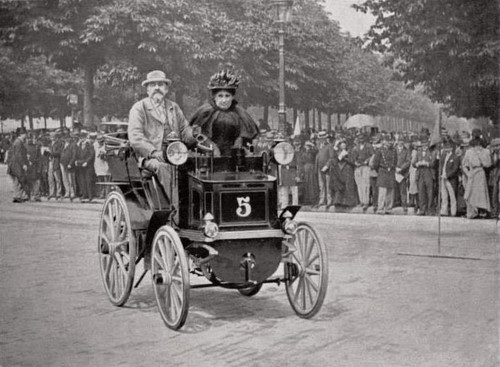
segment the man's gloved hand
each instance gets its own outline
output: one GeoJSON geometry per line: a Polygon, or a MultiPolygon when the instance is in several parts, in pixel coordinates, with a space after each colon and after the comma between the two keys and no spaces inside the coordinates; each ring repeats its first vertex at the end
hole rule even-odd
{"type": "Polygon", "coordinates": [[[161,151],[153,151],[150,155],[150,159],[155,159],[161,162],[165,163],[164,157],[163,156],[163,152],[161,151]]]}

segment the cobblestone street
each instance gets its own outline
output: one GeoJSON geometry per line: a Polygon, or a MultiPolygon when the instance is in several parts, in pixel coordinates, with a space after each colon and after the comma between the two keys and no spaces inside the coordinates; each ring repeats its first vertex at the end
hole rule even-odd
{"type": "Polygon", "coordinates": [[[11,188],[4,164],[0,166],[0,366],[215,366],[245,366],[460,367],[493,367],[499,365],[499,278],[498,263],[499,225],[493,220],[468,220],[461,218],[442,218],[441,256],[475,258],[465,259],[407,255],[437,255],[437,217],[389,216],[311,212],[299,213],[299,219],[313,223],[327,244],[329,261],[329,289],[322,309],[312,320],[304,320],[296,316],[288,302],[284,286],[265,285],[260,293],[250,298],[241,296],[237,291],[214,288],[192,290],[189,313],[185,326],[177,333],[165,327],[157,311],[149,273],[123,308],[115,307],[108,301],[101,282],[96,249],[101,203],[87,204],[65,202],[12,203],[11,188]]]}

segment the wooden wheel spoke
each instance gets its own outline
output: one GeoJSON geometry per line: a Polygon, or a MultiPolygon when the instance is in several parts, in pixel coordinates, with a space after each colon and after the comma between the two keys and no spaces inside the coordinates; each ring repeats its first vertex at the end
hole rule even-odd
{"type": "Polygon", "coordinates": [[[107,229],[112,228],[113,226],[113,221],[109,213],[107,214],[105,213],[102,218],[104,222],[106,225],[107,229]]]}
{"type": "Polygon", "coordinates": [[[306,275],[305,278],[305,282],[307,291],[309,298],[310,303],[313,304],[314,302],[314,295],[318,293],[318,288],[317,286],[311,278],[306,275]]]}
{"type": "Polygon", "coordinates": [[[309,243],[308,241],[307,251],[305,256],[305,260],[308,261],[313,251],[315,246],[314,245],[316,241],[315,242],[314,236],[311,236],[309,243]]]}
{"type": "Polygon", "coordinates": [[[123,262],[123,260],[119,254],[115,252],[114,256],[117,262],[118,268],[118,269],[122,271],[123,275],[126,276],[128,275],[128,272],[123,262]]]}
{"type": "Polygon", "coordinates": [[[158,246],[161,253],[162,264],[164,269],[169,273],[171,272],[171,269],[167,261],[167,255],[166,251],[167,251],[164,237],[162,237],[161,240],[159,238],[158,242],[158,246]]]}
{"type": "Polygon", "coordinates": [[[165,270],[164,268],[164,264],[163,259],[160,254],[159,255],[156,251],[154,254],[154,258],[155,262],[159,265],[159,269],[161,269],[165,270]]]}
{"type": "Polygon", "coordinates": [[[306,279],[306,280],[312,289],[317,293],[319,290],[319,284],[314,281],[307,273],[305,277],[306,279]]]}
{"type": "Polygon", "coordinates": [[[170,294],[172,302],[173,309],[172,312],[178,313],[177,310],[179,310],[181,308],[182,304],[182,300],[181,291],[176,289],[176,287],[172,284],[171,288],[170,289],[170,294]]]}
{"type": "Polygon", "coordinates": [[[310,268],[306,268],[306,269],[305,273],[310,276],[312,275],[317,276],[321,275],[321,272],[315,269],[310,268]]]}
{"type": "Polygon", "coordinates": [[[300,295],[302,288],[303,279],[300,277],[298,277],[298,281],[294,296],[294,303],[296,304],[300,295]]]}
{"type": "Polygon", "coordinates": [[[320,253],[318,252],[313,258],[309,259],[308,260],[306,264],[306,268],[309,268],[314,262],[320,258],[320,253]]]}

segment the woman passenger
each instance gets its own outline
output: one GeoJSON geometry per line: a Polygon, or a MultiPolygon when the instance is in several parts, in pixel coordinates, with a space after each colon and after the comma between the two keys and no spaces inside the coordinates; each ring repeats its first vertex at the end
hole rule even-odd
{"type": "Polygon", "coordinates": [[[208,86],[210,93],[209,101],[200,107],[194,114],[190,121],[190,126],[200,126],[202,135],[203,134],[219,148],[221,156],[231,156],[231,148],[240,148],[244,147],[246,143],[251,143],[254,138],[258,135],[259,131],[258,126],[250,115],[242,108],[238,106],[235,97],[236,90],[239,84],[239,78],[228,70],[223,70],[213,75],[210,79],[208,86]]]}

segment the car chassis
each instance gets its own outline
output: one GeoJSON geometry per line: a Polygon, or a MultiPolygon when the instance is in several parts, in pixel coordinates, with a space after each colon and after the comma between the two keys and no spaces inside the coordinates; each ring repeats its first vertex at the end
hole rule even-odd
{"type": "Polygon", "coordinates": [[[105,200],[101,213],[98,240],[99,263],[104,288],[111,303],[119,307],[126,303],[133,288],[139,285],[150,270],[157,305],[163,321],[170,328],[176,330],[183,326],[188,315],[190,290],[214,286],[236,289],[244,296],[252,296],[258,293],[264,283],[285,284],[289,303],[297,315],[303,318],[311,318],[320,310],[326,294],[328,279],[328,260],[325,245],[316,230],[308,223],[294,221],[300,206],[289,206],[279,212],[277,198],[280,163],[288,162],[293,151],[288,143],[278,141],[268,153],[256,156],[243,149],[234,149],[231,157],[214,157],[213,149],[203,145],[204,137],[200,135],[197,147],[189,152],[183,143],[175,139],[167,141],[164,148],[165,158],[170,164],[172,178],[170,187],[164,188],[155,175],[141,167],[126,137],[112,133],[105,135],[106,150],[112,177],[110,191],[105,200]],[[209,282],[190,284],[191,275],[204,276],[209,282]],[[144,261],[144,271],[134,283],[136,265],[144,261]],[[282,263],[282,275],[275,276],[282,263]]]}

